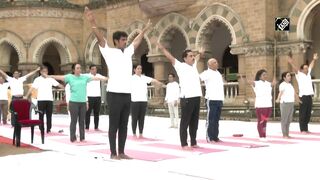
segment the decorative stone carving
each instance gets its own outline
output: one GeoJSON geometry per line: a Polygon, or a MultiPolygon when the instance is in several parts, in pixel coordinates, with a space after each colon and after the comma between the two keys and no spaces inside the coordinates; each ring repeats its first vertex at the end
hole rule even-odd
{"type": "Polygon", "coordinates": [[[83,17],[83,12],[79,12],[70,10],[68,12],[68,10],[52,9],[34,8],[31,8],[27,9],[12,9],[0,10],[0,19],[3,18],[23,17],[43,17],[64,18],[77,19],[81,20],[83,17]]]}
{"type": "Polygon", "coordinates": [[[287,55],[290,51],[294,54],[302,53],[306,53],[307,49],[310,48],[311,48],[311,42],[286,42],[282,43],[280,42],[277,46],[277,54],[280,55],[287,55]]]}

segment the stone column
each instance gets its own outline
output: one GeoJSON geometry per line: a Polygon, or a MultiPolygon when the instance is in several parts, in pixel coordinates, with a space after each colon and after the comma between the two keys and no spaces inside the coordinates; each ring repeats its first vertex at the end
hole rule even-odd
{"type": "Polygon", "coordinates": [[[0,69],[4,71],[5,72],[10,72],[11,68],[11,65],[0,65],[0,69]]]}
{"type": "Polygon", "coordinates": [[[64,73],[62,75],[70,73],[72,73],[72,68],[71,70],[72,66],[73,63],[66,63],[68,64],[64,64],[60,65],[61,72],[64,73]]]}
{"type": "MultiPolygon", "coordinates": [[[[162,82],[165,82],[166,78],[166,62],[164,55],[158,54],[151,54],[153,55],[148,55],[148,62],[152,63],[154,68],[154,78],[162,82]]],[[[164,100],[164,88],[162,87],[156,87],[154,93],[154,98],[148,103],[155,105],[159,105],[163,104],[164,100]]]]}
{"type": "MultiPolygon", "coordinates": [[[[32,71],[36,70],[39,66],[39,64],[35,63],[19,63],[18,68],[19,72],[20,70],[22,74],[20,75],[23,76],[27,74],[32,71]]],[[[37,73],[27,79],[27,82],[32,82],[32,81],[36,75],[37,77],[38,75],[37,73]]]]}

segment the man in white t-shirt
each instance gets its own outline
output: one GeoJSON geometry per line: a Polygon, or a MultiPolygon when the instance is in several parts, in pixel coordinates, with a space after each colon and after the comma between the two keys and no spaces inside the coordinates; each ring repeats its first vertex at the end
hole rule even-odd
{"type": "Polygon", "coordinates": [[[207,101],[208,114],[207,119],[208,117],[207,136],[207,140],[212,143],[221,141],[218,137],[219,133],[219,123],[221,112],[222,107],[224,99],[224,83],[223,78],[221,74],[218,70],[218,63],[216,59],[212,58],[208,60],[208,69],[201,73],[200,76],[201,80],[205,82],[206,89],[206,93],[205,97],[207,101]]]}
{"type": "Polygon", "coordinates": [[[166,90],[165,103],[168,107],[170,117],[171,121],[171,125],[170,128],[177,128],[179,123],[179,110],[180,88],[179,84],[175,81],[175,74],[171,73],[169,73],[168,78],[169,82],[166,86],[166,90]]]}
{"type": "Polygon", "coordinates": [[[26,98],[27,98],[31,95],[32,91],[37,90],[37,102],[38,110],[42,112],[40,113],[39,114],[39,119],[43,121],[44,121],[44,114],[46,114],[46,121],[47,127],[46,132],[49,133],[51,132],[52,124],[53,103],[53,96],[52,87],[58,87],[62,89],[64,88],[64,86],[58,83],[55,79],[48,77],[48,67],[47,67],[43,65],[40,69],[40,73],[41,75],[34,80],[31,87],[28,92],[27,91],[26,98]]]}
{"type": "Polygon", "coordinates": [[[203,53],[201,49],[199,56],[195,57],[193,52],[190,50],[185,50],[182,55],[184,62],[181,62],[171,55],[171,53],[167,50],[159,43],[158,44],[159,48],[171,63],[174,67],[179,77],[180,84],[181,90],[180,98],[181,110],[180,133],[180,137],[181,147],[185,150],[189,150],[187,139],[188,129],[189,127],[189,131],[191,143],[191,148],[198,148],[197,141],[196,139],[198,126],[200,106],[200,97],[202,96],[202,92],[201,87],[199,74],[197,68],[197,62],[200,58],[200,54],[203,53]]]}
{"type": "Polygon", "coordinates": [[[109,129],[108,133],[111,155],[111,159],[133,159],[124,153],[125,144],[127,136],[127,125],[130,112],[131,96],[132,58],[134,51],[141,43],[145,33],[151,26],[150,20],[128,47],[127,46],[127,33],[120,31],[113,32],[113,41],[115,48],[109,47],[106,40],[97,27],[96,21],[92,11],[90,11],[88,7],[85,7],[85,15],[98,41],[100,51],[102,54],[108,67],[109,75],[107,90],[107,101],[109,109],[109,129]],[[118,133],[118,153],[116,147],[116,137],[118,133]]]}
{"type": "MultiPolygon", "coordinates": [[[[90,117],[92,110],[94,114],[94,128],[96,131],[99,130],[99,116],[101,104],[101,83],[102,82],[94,80],[96,81],[91,81],[87,83],[87,91],[88,105],[88,109],[86,113],[85,127],[87,131],[88,129],[89,131],[90,123],[90,117]]],[[[103,78],[106,80],[108,79],[107,77],[100,75],[102,74],[97,73],[97,69],[96,65],[92,64],[89,68],[90,69],[90,73],[88,73],[89,76],[103,78]]]]}
{"type": "Polygon", "coordinates": [[[313,59],[309,65],[308,64],[304,64],[300,66],[300,69],[297,68],[293,62],[292,54],[291,53],[289,54],[288,63],[292,66],[294,73],[295,71],[297,82],[298,82],[299,92],[299,96],[302,103],[300,104],[299,115],[299,124],[301,133],[305,134],[309,133],[308,124],[310,122],[312,107],[313,102],[312,101],[312,97],[314,94],[313,85],[312,83],[311,72],[314,66],[317,59],[318,59],[318,55],[316,52],[313,56],[313,59]]]}
{"type": "MultiPolygon", "coordinates": [[[[4,81],[4,80],[2,76],[0,76],[0,108],[2,116],[2,122],[3,124],[7,124],[8,105],[8,93],[9,83],[4,81]]],[[[1,122],[1,114],[0,116],[0,124],[1,122]]]]}
{"type": "MultiPolygon", "coordinates": [[[[11,92],[11,97],[10,110],[13,110],[12,103],[15,99],[22,99],[24,94],[23,84],[27,79],[28,78],[33,75],[40,70],[40,67],[37,68],[37,69],[29,73],[24,76],[20,77],[21,74],[18,70],[14,71],[13,76],[13,77],[8,76],[5,72],[0,69],[0,73],[9,83],[10,88],[11,92]]],[[[15,115],[11,114],[11,124],[14,125],[14,116],[15,115]]]]}

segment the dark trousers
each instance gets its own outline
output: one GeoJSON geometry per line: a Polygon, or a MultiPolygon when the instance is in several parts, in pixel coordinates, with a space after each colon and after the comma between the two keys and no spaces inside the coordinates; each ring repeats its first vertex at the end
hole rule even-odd
{"type": "Polygon", "coordinates": [[[299,113],[299,121],[300,131],[303,132],[303,131],[307,132],[308,130],[308,123],[310,122],[312,107],[312,96],[310,95],[308,96],[303,96],[299,99],[302,101],[302,104],[300,104],[299,113]]]}
{"type": "Polygon", "coordinates": [[[117,155],[116,146],[116,137],[118,132],[118,153],[123,155],[125,146],[127,135],[127,130],[128,120],[130,112],[131,96],[131,94],[123,93],[119,93],[107,92],[107,101],[109,109],[109,133],[108,131],[109,140],[111,155],[117,155]]]}
{"type": "Polygon", "coordinates": [[[87,111],[86,113],[85,128],[88,129],[89,129],[90,125],[90,117],[92,110],[94,114],[94,129],[98,129],[99,123],[99,116],[101,104],[101,97],[88,97],[88,102],[89,106],[87,111]]]}
{"type": "Polygon", "coordinates": [[[180,102],[181,104],[181,112],[180,131],[180,136],[181,146],[183,147],[188,145],[187,140],[187,132],[189,126],[189,133],[191,141],[191,146],[196,145],[197,145],[196,137],[197,135],[198,123],[199,119],[200,101],[200,97],[194,97],[192,98],[181,98],[180,102]]]}
{"type": "Polygon", "coordinates": [[[209,140],[212,141],[217,141],[220,139],[218,138],[219,132],[219,123],[221,112],[222,107],[223,103],[222,101],[208,100],[207,102],[208,114],[208,118],[207,116],[208,121],[207,134],[209,140]]]}
{"type": "Polygon", "coordinates": [[[37,106],[38,104],[38,110],[42,112],[43,113],[39,113],[39,119],[43,121],[44,119],[44,114],[46,114],[47,130],[47,132],[50,132],[51,131],[52,123],[52,119],[53,105],[53,101],[38,101],[37,104],[38,102],[37,106]]]}
{"type": "MultiPolygon", "coordinates": [[[[12,112],[14,111],[13,107],[13,103],[12,102],[17,99],[21,99],[24,97],[22,96],[12,96],[11,102],[9,108],[11,112],[11,125],[14,126],[15,122],[15,117],[13,113],[12,112]]],[[[30,111],[29,109],[28,111],[30,111]]]]}
{"type": "Polygon", "coordinates": [[[86,107],[86,103],[84,102],[74,102],[70,101],[69,104],[69,109],[71,118],[70,127],[70,141],[72,142],[76,141],[76,125],[79,120],[79,127],[80,141],[85,139],[84,123],[85,119],[86,107]]]}
{"type": "Polygon", "coordinates": [[[144,125],[145,113],[146,115],[147,102],[131,102],[131,110],[132,124],[132,128],[133,134],[136,134],[136,129],[138,123],[139,129],[139,133],[142,134],[143,132],[144,125]]]}
{"type": "Polygon", "coordinates": [[[265,138],[266,136],[266,130],[267,122],[269,118],[270,117],[272,112],[272,108],[271,107],[269,108],[256,108],[257,123],[257,127],[260,139],[261,138],[265,138]]]}

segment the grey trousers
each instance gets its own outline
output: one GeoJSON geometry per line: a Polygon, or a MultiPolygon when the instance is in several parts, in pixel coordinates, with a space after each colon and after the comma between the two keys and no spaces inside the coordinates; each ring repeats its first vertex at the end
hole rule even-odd
{"type": "Polygon", "coordinates": [[[293,118],[294,108],[294,104],[293,102],[291,103],[282,103],[280,104],[281,116],[281,124],[282,132],[283,136],[288,136],[289,134],[289,130],[290,122],[291,122],[293,118]]]}
{"type": "Polygon", "coordinates": [[[80,141],[85,139],[85,130],[84,132],[85,126],[84,128],[86,113],[86,103],[76,102],[71,102],[70,100],[69,105],[69,109],[71,118],[70,127],[70,141],[73,142],[77,140],[76,135],[76,126],[78,121],[79,121],[79,125],[80,141]]]}

